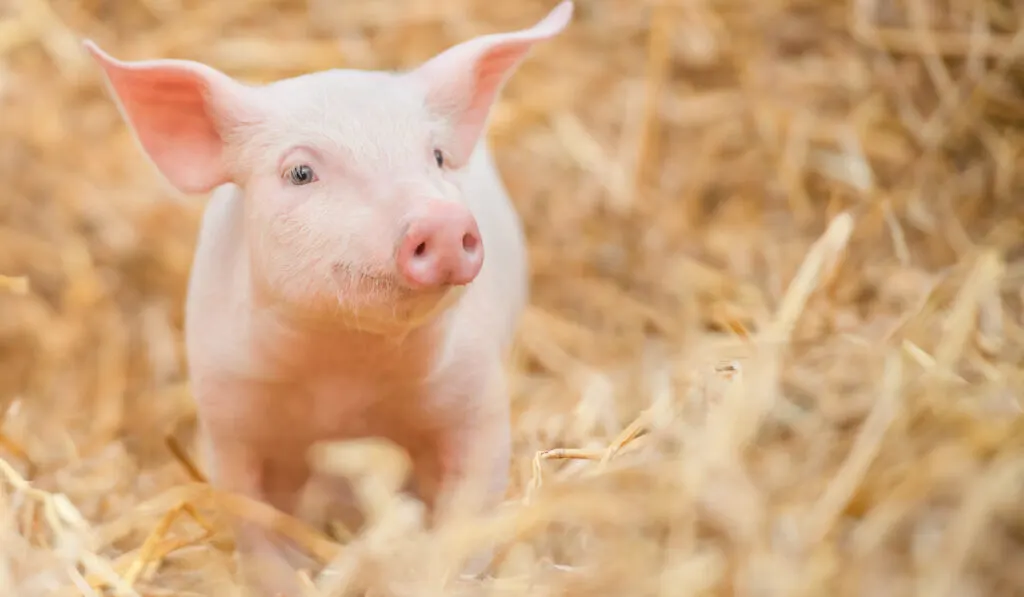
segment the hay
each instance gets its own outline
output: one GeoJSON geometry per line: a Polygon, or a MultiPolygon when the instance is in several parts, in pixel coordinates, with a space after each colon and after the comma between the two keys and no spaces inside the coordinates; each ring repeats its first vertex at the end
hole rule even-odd
{"type": "MultiPolygon", "coordinates": [[[[533,305],[522,323],[513,382],[514,476],[507,506],[483,520],[462,520],[425,532],[416,505],[392,498],[385,481],[363,489],[380,500],[366,534],[341,542],[253,504],[229,503],[298,538],[333,569],[309,580],[336,594],[456,595],[1007,595],[1024,593],[1024,518],[1019,507],[1024,471],[1024,320],[1024,211],[1021,206],[1021,9],[1001,1],[718,2],[579,0],[577,16],[566,34],[538,49],[511,82],[493,119],[491,138],[532,242],[533,305]],[[450,576],[450,564],[488,537],[502,540],[492,579],[466,582],[450,576]]],[[[231,595],[232,545],[213,495],[192,463],[194,415],[183,364],[182,301],[202,200],[175,198],[136,149],[77,40],[89,36],[120,58],[181,57],[203,60],[245,79],[260,81],[336,66],[390,68],[410,65],[469,35],[529,24],[553,6],[550,1],[173,1],[20,0],[0,10],[0,162],[4,183],[0,237],[0,386],[3,390],[0,580],[5,595],[231,595]]]]}

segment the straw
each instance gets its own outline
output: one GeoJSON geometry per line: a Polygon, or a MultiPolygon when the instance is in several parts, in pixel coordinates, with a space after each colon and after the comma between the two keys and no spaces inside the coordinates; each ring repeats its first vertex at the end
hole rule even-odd
{"type": "Polygon", "coordinates": [[[0,594],[21,596],[239,595],[230,519],[237,516],[280,533],[310,556],[300,582],[314,595],[462,596],[649,595],[1024,595],[1021,495],[1024,485],[1024,249],[1021,6],[999,0],[895,0],[740,2],[581,0],[566,33],[537,47],[508,84],[493,114],[488,138],[530,241],[531,297],[508,369],[513,432],[512,475],[506,500],[494,510],[446,519],[427,529],[421,505],[397,492],[408,463],[367,444],[325,445],[311,456],[319,468],[353,474],[357,494],[372,501],[366,526],[356,533],[331,520],[324,528],[208,486],[183,348],[184,296],[204,198],[174,194],[140,152],[79,41],[88,37],[119,59],[186,58],[205,62],[245,81],[267,81],[325,68],[407,68],[470,36],[532,25],[556,4],[552,1],[419,0],[335,1],[21,0],[0,6],[0,157],[4,184],[0,236],[0,594]],[[460,564],[487,547],[496,558],[481,578],[460,578],[460,564]]]}

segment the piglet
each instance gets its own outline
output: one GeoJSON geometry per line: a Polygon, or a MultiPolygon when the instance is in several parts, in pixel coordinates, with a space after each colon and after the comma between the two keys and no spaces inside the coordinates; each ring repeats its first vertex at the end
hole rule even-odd
{"type": "MultiPolygon", "coordinates": [[[[327,70],[260,85],[244,84],[209,66],[186,60],[121,61],[86,40],[85,46],[102,69],[107,88],[145,155],[172,185],[185,194],[213,192],[202,219],[187,293],[185,330],[188,364],[211,482],[293,514],[312,475],[306,451],[317,442],[372,437],[387,438],[406,450],[413,464],[412,489],[435,517],[455,489],[475,481],[493,504],[504,496],[509,476],[510,430],[504,364],[529,288],[523,230],[484,141],[487,120],[501,88],[535,43],[558,35],[570,22],[574,5],[565,0],[532,28],[482,36],[457,44],[407,72],[327,70]]],[[[259,570],[281,572],[284,550],[267,530],[239,523],[237,545],[242,556],[267,556],[259,570]]],[[[262,593],[299,595],[293,575],[273,573],[256,582],[262,593]]]]}

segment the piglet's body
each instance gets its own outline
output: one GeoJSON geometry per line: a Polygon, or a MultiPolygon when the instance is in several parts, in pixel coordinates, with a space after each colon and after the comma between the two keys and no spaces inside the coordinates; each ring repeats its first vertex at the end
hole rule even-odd
{"type": "MultiPolygon", "coordinates": [[[[413,489],[433,511],[448,492],[466,482],[482,483],[492,503],[503,495],[508,478],[509,436],[508,402],[503,375],[504,360],[527,295],[526,253],[520,224],[482,139],[488,114],[503,84],[536,42],[554,36],[567,25],[573,6],[566,1],[531,29],[476,38],[448,49],[414,70],[400,73],[345,70],[319,72],[260,86],[246,86],[203,64],[174,60],[121,62],[86,43],[103,69],[121,110],[147,155],[170,182],[188,194],[214,190],[201,226],[187,298],[186,336],[192,388],[197,401],[212,483],[294,513],[310,476],[306,450],[319,441],[379,436],[405,447],[413,461],[413,489]]],[[[268,556],[265,572],[284,560],[268,532],[242,524],[238,540],[242,554],[268,556]]],[[[294,581],[273,573],[260,581],[264,590],[295,591],[294,581]]]]}

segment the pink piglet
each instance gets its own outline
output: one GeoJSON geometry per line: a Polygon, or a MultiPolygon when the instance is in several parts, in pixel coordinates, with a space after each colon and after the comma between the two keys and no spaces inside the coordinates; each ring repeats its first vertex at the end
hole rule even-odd
{"type": "MultiPolygon", "coordinates": [[[[503,498],[509,476],[510,432],[504,362],[529,293],[526,251],[521,225],[483,139],[488,118],[502,87],[533,46],[562,32],[572,17],[573,3],[565,0],[530,29],[481,36],[451,47],[409,71],[327,70],[260,85],[246,85],[209,66],[185,60],[118,61],[88,40],[85,45],[104,73],[107,88],[145,155],[173,186],[185,194],[212,193],[201,224],[187,293],[185,330],[189,371],[212,483],[294,514],[312,476],[306,452],[316,442],[367,437],[385,437],[407,450],[413,463],[413,490],[435,515],[455,488],[469,482],[483,484],[490,504],[503,498]]],[[[270,558],[249,571],[260,593],[300,595],[294,575],[284,574],[287,559],[279,542],[264,529],[239,523],[238,545],[241,556],[270,558]]]]}

